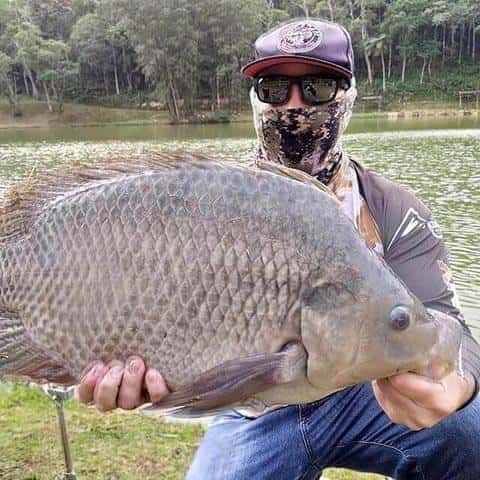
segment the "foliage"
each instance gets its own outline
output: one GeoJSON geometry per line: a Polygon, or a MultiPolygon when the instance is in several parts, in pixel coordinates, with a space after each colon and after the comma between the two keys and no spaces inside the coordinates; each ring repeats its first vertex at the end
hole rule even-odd
{"type": "MultiPolygon", "coordinates": [[[[356,76],[367,94],[376,92],[388,97],[398,91],[411,90],[437,92],[436,86],[450,72],[458,72],[463,81],[454,83],[461,89],[473,83],[466,73],[478,63],[480,44],[480,2],[473,0],[247,0],[240,2],[232,0],[70,0],[0,0],[0,50],[3,54],[0,92],[15,103],[19,93],[46,99],[51,110],[61,110],[64,96],[93,103],[105,103],[105,97],[117,106],[125,94],[153,99],[168,108],[172,120],[179,121],[202,110],[224,110],[237,111],[247,104],[249,83],[240,75],[240,67],[252,59],[252,44],[258,35],[290,18],[317,16],[342,23],[351,34],[354,47],[356,76]]],[[[457,95],[453,88],[448,88],[449,95],[457,95]]],[[[472,88],[480,88],[474,81],[472,88]]]]}

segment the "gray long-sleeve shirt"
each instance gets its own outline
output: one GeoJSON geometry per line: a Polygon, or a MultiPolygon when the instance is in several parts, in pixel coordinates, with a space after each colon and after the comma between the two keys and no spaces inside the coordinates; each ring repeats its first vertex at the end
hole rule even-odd
{"type": "Polygon", "coordinates": [[[376,225],[381,242],[384,259],[392,269],[432,313],[436,311],[455,317],[464,327],[464,335],[462,341],[462,358],[463,370],[470,373],[475,379],[478,388],[480,384],[480,346],[473,337],[461,314],[449,264],[449,254],[444,242],[441,230],[424,204],[405,188],[373,172],[351,159],[357,177],[359,193],[366,203],[376,225]]]}

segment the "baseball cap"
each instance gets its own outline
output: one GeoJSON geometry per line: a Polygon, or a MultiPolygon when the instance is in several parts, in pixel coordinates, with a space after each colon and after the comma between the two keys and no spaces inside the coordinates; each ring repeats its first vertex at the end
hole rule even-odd
{"type": "Polygon", "coordinates": [[[300,63],[325,67],[326,72],[331,72],[349,80],[353,77],[353,51],[350,36],[344,27],[332,22],[318,19],[304,19],[293,21],[276,28],[260,36],[255,43],[255,60],[242,67],[242,73],[248,77],[255,77],[263,70],[272,66],[287,63],[300,63]]]}

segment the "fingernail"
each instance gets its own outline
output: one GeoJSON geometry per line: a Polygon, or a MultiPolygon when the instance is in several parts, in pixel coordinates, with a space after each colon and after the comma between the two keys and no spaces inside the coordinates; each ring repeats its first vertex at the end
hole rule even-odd
{"type": "Polygon", "coordinates": [[[134,358],[130,360],[129,361],[127,367],[129,373],[133,375],[137,374],[139,372],[141,365],[140,361],[138,359],[134,358]]]}
{"type": "Polygon", "coordinates": [[[116,366],[118,367],[114,367],[111,371],[111,375],[114,379],[118,379],[121,378],[124,372],[124,368],[122,367],[116,366]]]}
{"type": "Polygon", "coordinates": [[[158,381],[160,376],[159,373],[154,370],[149,370],[147,374],[149,383],[150,382],[154,382],[158,381]]]}
{"type": "Polygon", "coordinates": [[[95,380],[100,376],[103,366],[102,364],[98,364],[93,368],[89,374],[90,378],[95,379],[95,380]]]}

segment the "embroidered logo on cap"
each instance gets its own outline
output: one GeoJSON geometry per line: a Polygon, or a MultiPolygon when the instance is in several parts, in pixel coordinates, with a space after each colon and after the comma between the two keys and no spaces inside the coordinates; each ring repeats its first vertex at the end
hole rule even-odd
{"type": "Polygon", "coordinates": [[[278,45],[278,49],[288,53],[301,53],[310,51],[316,48],[321,44],[323,37],[322,31],[314,24],[307,22],[302,22],[289,27],[282,32],[282,36],[278,45]]]}

